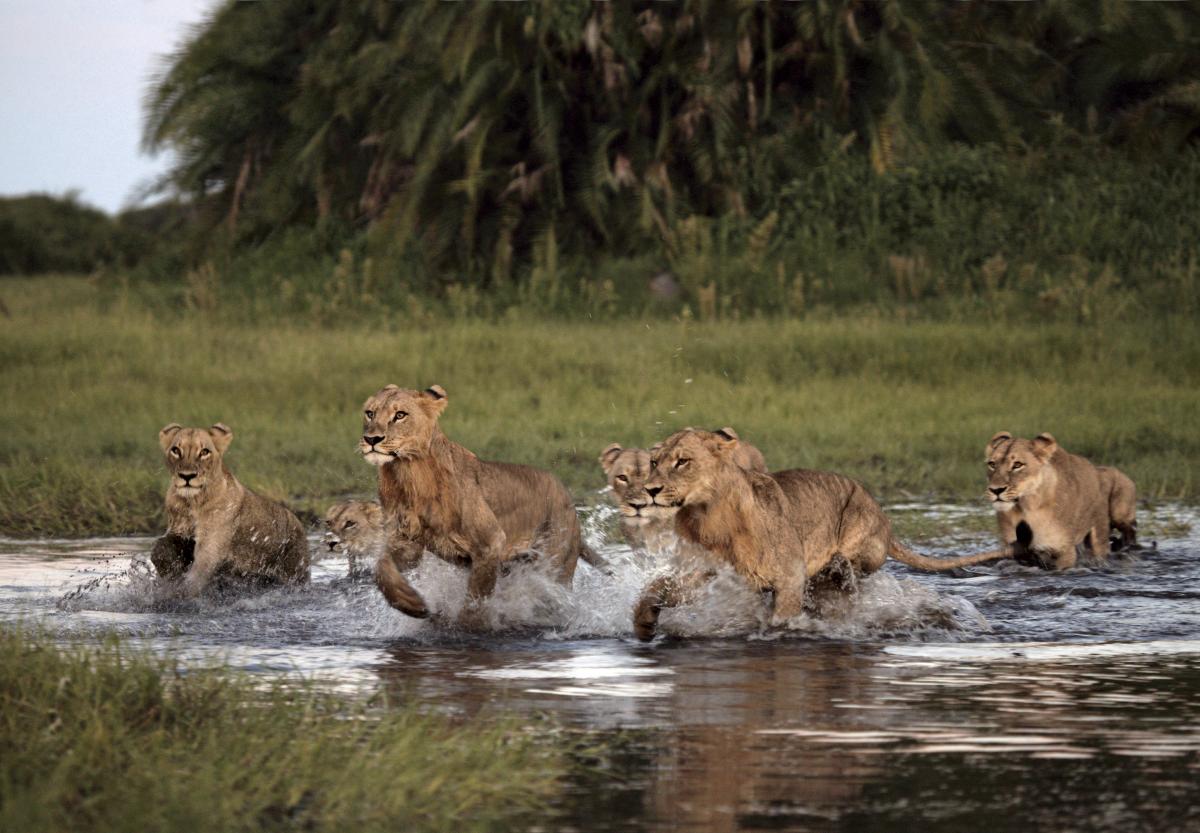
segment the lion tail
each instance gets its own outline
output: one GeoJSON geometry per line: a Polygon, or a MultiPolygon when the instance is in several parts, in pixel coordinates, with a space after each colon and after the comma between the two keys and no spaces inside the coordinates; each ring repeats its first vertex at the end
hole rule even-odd
{"type": "Polygon", "coordinates": [[[1013,553],[1007,548],[1003,548],[973,555],[954,558],[935,558],[919,555],[893,539],[889,546],[889,555],[900,562],[917,569],[934,572],[945,571],[962,567],[1011,557],[1013,553]]]}
{"type": "Polygon", "coordinates": [[[612,571],[608,562],[591,548],[586,544],[581,544],[579,557],[593,567],[599,570],[611,575],[612,571]]]}

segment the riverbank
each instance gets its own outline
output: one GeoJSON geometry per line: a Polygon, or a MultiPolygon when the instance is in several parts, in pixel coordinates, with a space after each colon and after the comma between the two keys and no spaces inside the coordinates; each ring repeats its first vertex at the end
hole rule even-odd
{"type": "Polygon", "coordinates": [[[915,496],[970,502],[983,490],[983,445],[997,429],[1028,435],[1050,430],[1067,449],[1129,472],[1144,497],[1195,500],[1200,439],[1190,427],[1200,406],[1200,334],[1185,316],[1128,321],[1103,328],[1062,322],[1024,325],[1013,320],[917,321],[869,309],[826,317],[716,321],[633,319],[585,323],[518,317],[497,320],[385,317],[328,324],[279,316],[248,322],[191,309],[165,314],[78,277],[0,281],[0,294],[11,314],[0,334],[0,498],[0,533],[13,536],[124,534],[159,530],[165,477],[156,436],[161,425],[228,423],[235,432],[228,463],[245,485],[317,515],[336,498],[373,494],[375,473],[355,452],[361,401],[384,384],[444,386],[451,400],[441,423],[449,435],[486,458],[541,465],[560,475],[581,502],[595,501],[604,483],[595,458],[608,443],[649,444],[686,425],[732,427],[763,450],[769,466],[831,468],[860,479],[882,500],[915,496]]]}

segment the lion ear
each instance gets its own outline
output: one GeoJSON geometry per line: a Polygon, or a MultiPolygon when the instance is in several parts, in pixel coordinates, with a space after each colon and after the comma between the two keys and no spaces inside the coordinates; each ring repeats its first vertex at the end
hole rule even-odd
{"type": "Polygon", "coordinates": [[[224,454],[233,440],[233,433],[231,429],[223,423],[218,422],[212,425],[208,431],[219,453],[224,454]]]}
{"type": "Polygon", "coordinates": [[[177,423],[170,423],[161,429],[159,433],[159,441],[161,449],[165,453],[172,443],[175,436],[183,427],[177,423]]]}
{"type": "Polygon", "coordinates": [[[1012,433],[1005,431],[999,431],[989,441],[985,450],[985,454],[990,455],[1001,443],[1012,440],[1012,433]]]}
{"type": "Polygon", "coordinates": [[[712,432],[706,444],[717,456],[723,456],[733,451],[738,445],[739,441],[737,433],[731,427],[725,427],[716,431],[712,432]]]}
{"type": "Polygon", "coordinates": [[[612,443],[603,450],[598,459],[601,466],[605,473],[609,473],[616,460],[624,449],[618,443],[612,443]]]}
{"type": "Polygon", "coordinates": [[[1056,439],[1050,433],[1040,433],[1033,441],[1034,449],[1035,453],[1040,459],[1045,460],[1049,459],[1059,448],[1056,439]]]}
{"type": "Polygon", "coordinates": [[[448,396],[445,390],[439,385],[434,384],[422,392],[422,397],[427,409],[435,417],[439,415],[445,408],[448,401],[448,396]]]}

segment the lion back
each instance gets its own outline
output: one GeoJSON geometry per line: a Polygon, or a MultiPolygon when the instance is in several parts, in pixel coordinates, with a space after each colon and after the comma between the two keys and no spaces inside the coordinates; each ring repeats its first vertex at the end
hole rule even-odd
{"type": "Polygon", "coordinates": [[[241,573],[272,578],[284,582],[301,582],[307,580],[309,573],[309,553],[304,528],[298,518],[284,506],[247,490],[237,520],[230,546],[229,560],[231,568],[241,573]]]}
{"type": "Polygon", "coordinates": [[[572,499],[566,488],[558,478],[549,472],[525,465],[480,461],[478,481],[484,499],[509,539],[513,541],[533,539],[543,530],[553,528],[576,528],[578,523],[572,499]]]}

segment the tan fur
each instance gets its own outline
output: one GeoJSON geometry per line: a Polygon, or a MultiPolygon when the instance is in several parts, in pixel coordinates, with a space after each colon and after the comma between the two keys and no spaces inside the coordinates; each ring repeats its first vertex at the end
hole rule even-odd
{"type": "Polygon", "coordinates": [[[1131,546],[1136,542],[1134,514],[1135,491],[1131,480],[1113,468],[1104,473],[1084,458],[1066,452],[1050,434],[1041,434],[1032,440],[1016,438],[1003,430],[992,437],[985,450],[988,473],[988,496],[995,507],[1000,539],[1019,561],[1052,569],[1068,569],[1077,563],[1077,547],[1086,546],[1096,558],[1105,559],[1110,552],[1109,531],[1114,525],[1131,546]]]}
{"type": "MultiPolygon", "coordinates": [[[[686,429],[669,437],[652,457],[653,471],[645,486],[657,505],[676,508],[675,531],[680,538],[704,548],[714,562],[728,564],[755,589],[774,592],[773,624],[781,623],[801,612],[810,580],[827,585],[829,576],[857,576],[877,571],[889,555],[911,566],[929,570],[946,570],[1005,556],[1002,551],[953,559],[934,559],[917,555],[895,541],[889,521],[871,495],[858,482],[834,473],[796,469],[768,474],[745,470],[733,462],[737,436],[686,429]]],[[[635,633],[642,639],[652,638],[661,608],[680,604],[712,574],[709,568],[659,579],[646,588],[634,612],[635,633]]]]}
{"type": "Polygon", "coordinates": [[[1100,478],[1101,495],[1107,499],[1109,510],[1110,531],[1114,531],[1118,534],[1117,549],[1131,549],[1138,548],[1136,529],[1136,488],[1134,482],[1121,471],[1113,467],[1097,466],[1097,471],[1100,478]]]}
{"type": "Polygon", "coordinates": [[[161,577],[182,579],[182,593],[191,597],[201,592],[215,576],[227,576],[240,580],[261,580],[301,584],[309,580],[309,554],[303,526],[291,511],[246,489],[226,467],[223,456],[234,436],[229,428],[219,422],[208,429],[183,427],[173,423],[160,430],[159,441],[172,477],[166,496],[167,533],[157,541],[150,557],[161,577]]]}
{"type": "Polygon", "coordinates": [[[402,574],[416,564],[425,548],[447,561],[469,566],[468,601],[474,603],[491,594],[501,565],[519,556],[532,556],[547,563],[561,583],[570,584],[580,555],[591,556],[582,541],[579,521],[570,494],[554,475],[532,467],[479,460],[472,452],[448,439],[437,422],[448,401],[445,391],[436,386],[422,392],[388,385],[365,402],[360,449],[367,461],[379,466],[379,491],[385,526],[385,552],[376,566],[377,583],[390,604],[409,615],[423,618],[429,612],[423,600],[402,574]]]}
{"type": "Polygon", "coordinates": [[[347,556],[350,575],[358,572],[358,562],[360,558],[367,562],[379,556],[383,549],[384,539],[384,527],[382,510],[378,502],[353,500],[335,504],[326,513],[324,520],[327,531],[324,543],[330,552],[344,552],[347,556]]]}
{"type": "MultiPolygon", "coordinates": [[[[638,448],[625,449],[614,442],[604,449],[599,458],[600,465],[606,476],[608,485],[621,513],[620,526],[624,538],[633,549],[658,552],[668,548],[677,540],[674,531],[675,509],[655,505],[645,489],[645,482],[650,474],[651,451],[638,448]]],[[[763,473],[767,471],[763,455],[754,445],[740,441],[734,449],[733,462],[744,469],[763,473]]],[[[720,429],[737,438],[731,427],[720,429]]]]}

